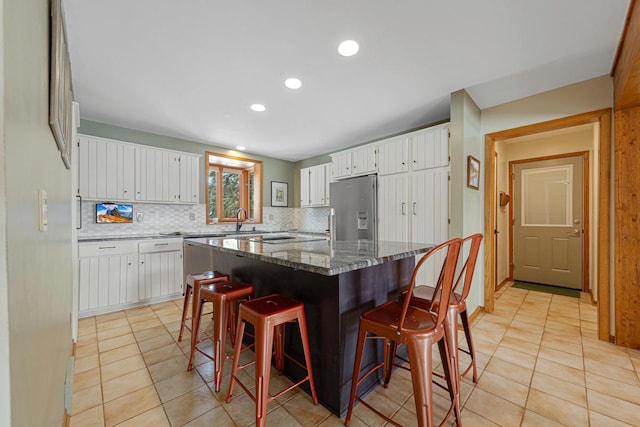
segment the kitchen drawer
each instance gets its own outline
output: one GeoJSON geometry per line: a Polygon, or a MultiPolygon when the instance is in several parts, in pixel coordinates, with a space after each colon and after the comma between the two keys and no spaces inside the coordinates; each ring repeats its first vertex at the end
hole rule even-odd
{"type": "Polygon", "coordinates": [[[86,257],[116,255],[137,254],[137,241],[104,241],[102,242],[80,243],[78,245],[79,257],[86,257]]]}
{"type": "Polygon", "coordinates": [[[181,251],[183,247],[183,241],[180,237],[180,239],[160,239],[147,242],[143,242],[139,243],[139,254],[148,253],[164,252],[173,251],[181,251]]]}

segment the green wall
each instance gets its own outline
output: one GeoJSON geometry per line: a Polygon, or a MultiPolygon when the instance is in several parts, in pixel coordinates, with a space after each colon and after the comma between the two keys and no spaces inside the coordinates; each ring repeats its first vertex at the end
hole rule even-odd
{"type": "Polygon", "coordinates": [[[0,361],[0,398],[6,398],[4,391],[9,383],[10,397],[0,407],[0,425],[25,426],[63,426],[65,373],[72,347],[70,318],[72,302],[72,196],[71,173],[64,166],[48,123],[49,97],[50,0],[3,0],[2,5],[2,58],[3,116],[0,176],[2,187],[0,191],[0,245],[1,257],[7,265],[0,265],[0,292],[6,294],[8,323],[0,320],[0,327],[8,328],[8,342],[4,342],[5,330],[0,333],[0,358],[4,358],[8,346],[10,375],[6,375],[5,360],[0,361]],[[38,231],[38,189],[46,190],[48,199],[48,231],[38,231]],[[10,405],[10,423],[5,423],[8,416],[7,405],[10,405]]]}
{"type": "Polygon", "coordinates": [[[238,152],[221,147],[160,135],[128,129],[92,121],[82,120],[78,133],[162,148],[188,152],[202,155],[200,166],[201,185],[200,192],[200,203],[204,204],[206,199],[205,176],[205,165],[204,160],[206,150],[226,154],[235,153],[245,157],[263,161],[263,206],[271,206],[271,181],[287,182],[289,186],[289,207],[294,207],[294,200],[300,197],[294,197],[294,162],[276,159],[245,152],[238,152]]]}

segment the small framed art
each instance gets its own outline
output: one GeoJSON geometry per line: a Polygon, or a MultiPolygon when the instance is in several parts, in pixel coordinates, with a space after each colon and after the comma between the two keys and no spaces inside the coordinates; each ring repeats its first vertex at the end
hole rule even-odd
{"type": "Polygon", "coordinates": [[[480,161],[473,156],[469,155],[467,165],[467,187],[478,190],[479,189],[480,173],[480,161]]]}
{"type": "Polygon", "coordinates": [[[271,181],[271,206],[278,207],[288,207],[288,184],[284,182],[271,181]]]}

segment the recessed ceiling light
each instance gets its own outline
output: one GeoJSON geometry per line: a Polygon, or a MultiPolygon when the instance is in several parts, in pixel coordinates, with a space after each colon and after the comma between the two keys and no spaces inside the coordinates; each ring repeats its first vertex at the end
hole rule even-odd
{"type": "Polygon", "coordinates": [[[259,112],[263,112],[267,109],[266,108],[264,105],[260,104],[253,104],[249,107],[254,111],[259,112]]]}
{"type": "Polygon", "coordinates": [[[241,145],[237,146],[236,145],[236,149],[240,151],[245,151],[246,149],[246,147],[244,146],[239,146],[241,145]]]}
{"type": "Polygon", "coordinates": [[[296,78],[287,78],[284,83],[287,88],[294,89],[298,89],[302,86],[302,82],[298,79],[296,78]]]}
{"type": "Polygon", "coordinates": [[[348,57],[351,56],[355,55],[359,50],[359,45],[356,41],[352,40],[346,40],[342,42],[341,42],[338,47],[338,51],[340,55],[348,57]]]}

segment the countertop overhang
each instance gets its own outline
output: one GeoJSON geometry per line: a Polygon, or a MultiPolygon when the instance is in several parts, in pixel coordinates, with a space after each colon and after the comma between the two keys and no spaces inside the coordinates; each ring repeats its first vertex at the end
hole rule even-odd
{"type": "Polygon", "coordinates": [[[224,252],[322,275],[331,276],[421,254],[429,250],[433,245],[429,244],[366,240],[350,241],[341,241],[319,240],[289,243],[274,244],[252,240],[245,237],[207,238],[185,238],[185,243],[224,252]]]}

